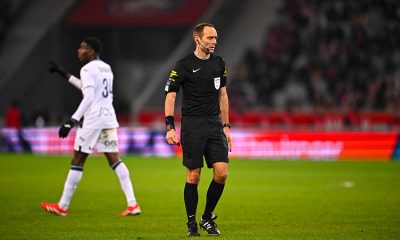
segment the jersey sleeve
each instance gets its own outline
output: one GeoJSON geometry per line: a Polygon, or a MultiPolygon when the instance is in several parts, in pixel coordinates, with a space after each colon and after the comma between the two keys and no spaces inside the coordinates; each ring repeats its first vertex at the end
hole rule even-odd
{"type": "Polygon", "coordinates": [[[81,79],[81,89],[83,94],[83,98],[78,108],[71,118],[73,118],[78,121],[80,120],[83,115],[84,115],[91,105],[94,99],[95,79],[93,71],[88,65],[86,65],[81,69],[80,73],[81,79]]]}
{"type": "Polygon", "coordinates": [[[183,78],[184,70],[181,63],[180,65],[179,61],[175,66],[173,70],[171,72],[165,86],[165,92],[166,94],[170,92],[179,92],[180,86],[183,81],[184,77],[183,78]]]}
{"type": "Polygon", "coordinates": [[[222,57],[221,60],[221,70],[222,68],[221,73],[221,87],[225,87],[227,83],[227,70],[226,68],[225,61],[222,57]]]}
{"type": "Polygon", "coordinates": [[[81,90],[82,88],[82,81],[78,78],[73,75],[71,75],[68,81],[70,82],[68,83],[70,83],[78,89],[81,90]]]}
{"type": "Polygon", "coordinates": [[[80,74],[82,83],[81,88],[82,86],[82,90],[87,87],[95,87],[95,79],[93,71],[89,68],[91,67],[87,65],[81,69],[80,74]]]}
{"type": "Polygon", "coordinates": [[[78,121],[82,118],[82,117],[87,111],[90,107],[93,101],[94,97],[94,88],[92,87],[87,87],[82,89],[83,93],[83,98],[78,108],[74,114],[73,113],[72,118],[78,121]]]}

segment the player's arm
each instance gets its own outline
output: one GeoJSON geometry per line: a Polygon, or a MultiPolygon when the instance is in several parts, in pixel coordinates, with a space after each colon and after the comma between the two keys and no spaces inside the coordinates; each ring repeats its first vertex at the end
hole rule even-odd
{"type": "Polygon", "coordinates": [[[177,92],[169,92],[166,94],[165,103],[165,112],[166,132],[166,139],[169,144],[176,144],[179,146],[180,144],[177,138],[175,129],[174,116],[174,109],[177,92]]]}
{"type": "Polygon", "coordinates": [[[82,81],[78,78],[73,75],[70,74],[70,76],[68,80],[68,82],[72,84],[75,87],[80,90],[82,90],[82,81]]]}
{"type": "Polygon", "coordinates": [[[81,69],[80,74],[82,81],[82,88],[83,98],[78,108],[74,114],[73,114],[72,118],[79,121],[88,110],[92,104],[95,98],[95,90],[96,82],[94,74],[94,71],[89,67],[91,66],[86,66],[81,69]]]}
{"type": "Polygon", "coordinates": [[[226,89],[226,87],[222,87],[220,90],[220,96],[219,101],[221,113],[220,114],[220,118],[223,124],[223,129],[228,141],[229,149],[231,151],[232,144],[232,140],[230,134],[229,112],[229,100],[228,95],[226,89]]]}
{"type": "Polygon", "coordinates": [[[88,86],[82,89],[83,94],[83,98],[78,108],[71,118],[77,121],[79,121],[88,110],[93,102],[94,98],[94,93],[95,91],[93,86],[88,86]]]}
{"type": "Polygon", "coordinates": [[[62,125],[59,130],[59,138],[63,138],[67,137],[70,131],[79,121],[87,110],[88,110],[92,103],[94,98],[94,87],[92,86],[88,86],[83,89],[83,98],[77,110],[76,111],[69,120],[62,125]]]}

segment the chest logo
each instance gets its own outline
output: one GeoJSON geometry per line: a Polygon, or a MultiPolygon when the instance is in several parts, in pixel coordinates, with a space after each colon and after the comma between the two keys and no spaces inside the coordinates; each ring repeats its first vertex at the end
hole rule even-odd
{"type": "Polygon", "coordinates": [[[218,78],[214,78],[214,85],[217,90],[220,88],[220,77],[216,77],[218,78]]]}
{"type": "Polygon", "coordinates": [[[202,69],[200,68],[196,69],[191,70],[194,72],[192,73],[195,73],[200,70],[202,69]]]}

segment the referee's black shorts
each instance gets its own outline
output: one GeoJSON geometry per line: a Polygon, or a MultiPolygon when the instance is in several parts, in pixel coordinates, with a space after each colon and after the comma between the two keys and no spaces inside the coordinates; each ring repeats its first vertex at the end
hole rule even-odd
{"type": "Polygon", "coordinates": [[[203,167],[203,155],[205,158],[208,168],[212,168],[212,164],[216,162],[229,162],[228,153],[228,145],[226,136],[224,132],[222,123],[217,116],[213,117],[183,116],[182,118],[181,129],[181,140],[183,152],[183,165],[190,169],[203,167]]]}

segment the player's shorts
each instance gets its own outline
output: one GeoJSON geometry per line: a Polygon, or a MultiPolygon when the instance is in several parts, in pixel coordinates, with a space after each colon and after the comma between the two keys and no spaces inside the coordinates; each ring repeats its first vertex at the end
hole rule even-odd
{"type": "Polygon", "coordinates": [[[228,145],[226,136],[224,132],[222,123],[218,117],[190,117],[186,116],[182,118],[181,129],[181,141],[183,152],[183,165],[191,169],[203,167],[203,155],[205,158],[208,168],[212,168],[212,164],[216,162],[229,162],[228,153],[228,145]]]}
{"type": "Polygon", "coordinates": [[[76,134],[74,145],[74,150],[77,151],[86,153],[91,154],[93,151],[96,146],[98,152],[118,152],[118,137],[116,128],[112,129],[94,129],[78,128],[76,134]]]}

